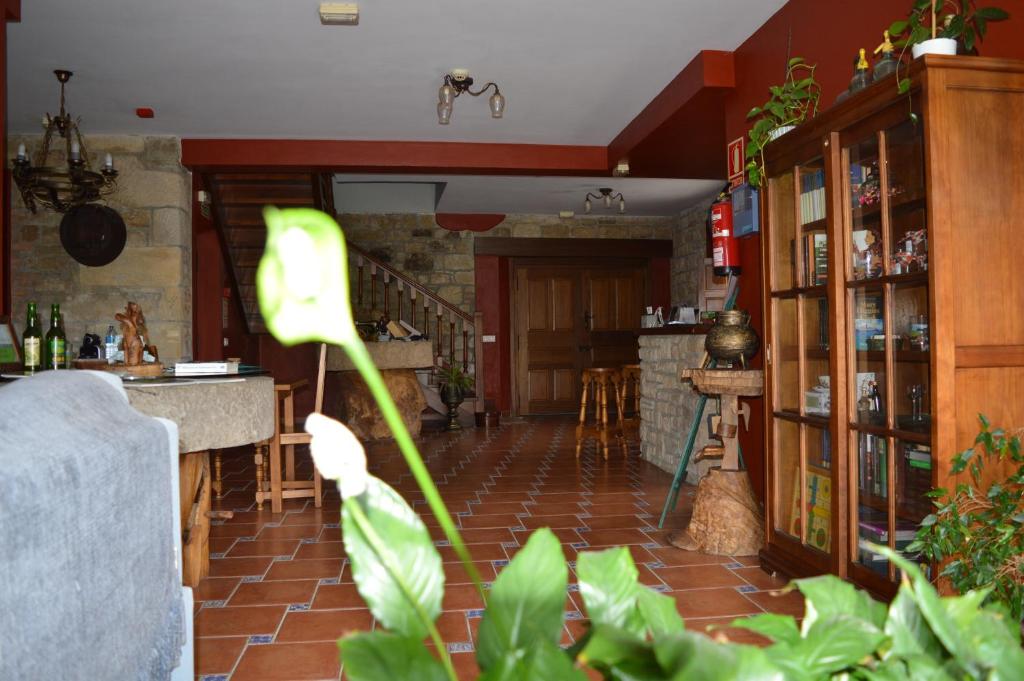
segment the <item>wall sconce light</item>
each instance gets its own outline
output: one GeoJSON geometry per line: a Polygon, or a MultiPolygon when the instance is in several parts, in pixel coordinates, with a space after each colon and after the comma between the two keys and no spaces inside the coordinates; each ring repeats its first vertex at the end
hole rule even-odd
{"type": "Polygon", "coordinates": [[[467,93],[475,97],[483,94],[493,87],[494,92],[489,98],[489,106],[492,118],[502,118],[506,102],[497,85],[493,82],[489,82],[478,91],[470,90],[474,82],[467,69],[453,69],[450,73],[445,74],[443,84],[439,90],[439,100],[437,105],[438,123],[442,125],[449,125],[451,118],[454,99],[463,93],[467,93]]]}
{"type": "Polygon", "coordinates": [[[603,201],[605,209],[610,209],[613,200],[618,200],[618,213],[625,213],[626,207],[625,201],[622,192],[612,196],[613,188],[604,188],[599,188],[599,194],[587,193],[584,203],[584,213],[590,214],[592,206],[591,199],[597,199],[603,201]]]}

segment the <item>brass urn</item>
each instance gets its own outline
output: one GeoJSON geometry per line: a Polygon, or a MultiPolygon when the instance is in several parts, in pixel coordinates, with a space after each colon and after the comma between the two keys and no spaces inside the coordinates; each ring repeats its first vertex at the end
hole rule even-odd
{"type": "Polygon", "coordinates": [[[709,355],[720,363],[727,362],[734,363],[738,361],[743,368],[747,368],[747,361],[756,354],[759,344],[757,333],[749,325],[749,313],[739,310],[731,310],[717,313],[715,324],[708,333],[705,340],[705,348],[709,355]]]}

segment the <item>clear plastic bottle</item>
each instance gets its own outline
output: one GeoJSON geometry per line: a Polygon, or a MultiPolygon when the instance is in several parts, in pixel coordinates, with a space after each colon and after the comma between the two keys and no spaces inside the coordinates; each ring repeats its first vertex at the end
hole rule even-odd
{"type": "Polygon", "coordinates": [[[115,331],[113,325],[109,325],[104,344],[105,356],[108,363],[112,363],[115,361],[115,357],[117,350],[117,344],[115,331]]]}

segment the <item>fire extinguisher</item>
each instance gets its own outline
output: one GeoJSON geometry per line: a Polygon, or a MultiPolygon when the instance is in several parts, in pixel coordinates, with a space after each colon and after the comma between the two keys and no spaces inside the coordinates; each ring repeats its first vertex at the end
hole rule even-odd
{"type": "Polygon", "coordinates": [[[713,271],[715,276],[740,275],[741,267],[739,263],[739,246],[733,230],[733,216],[731,199],[728,194],[722,194],[712,206],[710,212],[713,271]]]}

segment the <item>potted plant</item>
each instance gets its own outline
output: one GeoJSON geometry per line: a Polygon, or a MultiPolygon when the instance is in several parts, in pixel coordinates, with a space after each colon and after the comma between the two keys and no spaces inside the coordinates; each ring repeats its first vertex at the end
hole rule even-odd
{"type": "Polygon", "coordinates": [[[466,393],[473,385],[473,379],[464,372],[454,363],[438,371],[438,377],[440,382],[439,393],[441,398],[448,407],[446,430],[452,431],[461,429],[458,419],[458,409],[464,400],[466,393]]]}
{"type": "MultiPolygon", "coordinates": [[[[958,597],[940,598],[919,568],[888,547],[868,545],[902,570],[899,592],[888,608],[837,577],[828,575],[796,581],[807,607],[799,624],[793,616],[765,613],[730,623],[771,639],[766,647],[716,641],[686,628],[673,598],[643,585],[628,547],[574,553],[573,573],[589,626],[571,647],[562,648],[570,573],[560,540],[548,527],[535,530],[486,588],[476,563],[351,320],[344,238],[331,217],[309,209],[265,209],[269,237],[258,274],[260,308],[273,335],[287,345],[316,340],[339,345],[359,371],[375,397],[444,540],[459,558],[483,606],[473,649],[484,680],[585,681],[589,678],[741,681],[749,679],[1024,679],[1024,656],[1019,628],[1007,624],[1004,606],[984,602],[988,590],[970,591],[958,597]]],[[[306,419],[315,464],[325,479],[335,480],[342,498],[341,529],[355,587],[378,622],[373,631],[348,633],[339,643],[345,676],[352,681],[459,681],[449,646],[436,623],[444,600],[445,572],[435,535],[397,491],[369,473],[365,450],[345,424],[315,412],[306,419]]]]}
{"type": "Polygon", "coordinates": [[[763,183],[764,149],[767,144],[817,114],[821,88],[813,76],[817,65],[809,65],[800,57],[794,57],[788,61],[784,83],[770,87],[770,97],[764,105],[752,108],[747,115],[748,120],[757,119],[750,132],[746,152],[748,179],[751,185],[759,186],[763,183]]]}
{"type": "Polygon", "coordinates": [[[988,22],[1005,20],[1010,16],[1004,9],[993,7],[978,8],[974,0],[916,0],[907,19],[894,22],[889,29],[891,35],[901,38],[893,44],[905,50],[909,46],[915,59],[925,54],[956,55],[959,42],[966,53],[976,53],[976,46],[983,38],[987,30],[988,22]]]}

